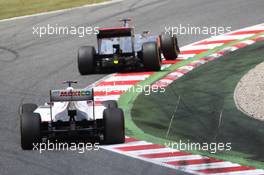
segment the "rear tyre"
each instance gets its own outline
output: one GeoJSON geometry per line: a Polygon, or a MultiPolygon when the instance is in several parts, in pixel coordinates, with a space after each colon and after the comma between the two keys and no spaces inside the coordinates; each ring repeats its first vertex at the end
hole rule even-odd
{"type": "Polygon", "coordinates": [[[161,61],[160,52],[159,50],[156,42],[147,42],[142,45],[142,54],[144,66],[147,71],[159,71],[161,68],[161,61]]]}
{"type": "Polygon", "coordinates": [[[27,150],[32,150],[33,148],[33,144],[36,144],[41,142],[41,132],[40,134],[41,126],[41,119],[39,114],[35,113],[23,113],[20,117],[20,123],[21,141],[21,145],[22,149],[27,150]]]}
{"type": "Polygon", "coordinates": [[[107,100],[109,101],[104,101],[103,103],[103,107],[104,106],[107,108],[118,108],[118,104],[117,101],[113,100],[107,100]]]}
{"type": "Polygon", "coordinates": [[[23,104],[21,108],[21,114],[24,113],[32,113],[36,110],[34,109],[37,109],[38,106],[36,104],[26,103],[28,104],[23,104]]]}
{"type": "Polygon", "coordinates": [[[178,57],[178,53],[180,52],[177,39],[176,35],[171,36],[167,34],[163,34],[159,36],[161,37],[160,38],[161,50],[166,60],[174,60],[178,57]]]}
{"type": "Polygon", "coordinates": [[[94,73],[96,64],[95,60],[96,52],[94,47],[92,46],[83,46],[79,48],[78,53],[78,68],[81,75],[86,75],[94,73]]]}
{"type": "Polygon", "coordinates": [[[108,108],[104,110],[103,115],[104,133],[104,143],[107,144],[114,144],[123,143],[125,142],[125,138],[124,119],[124,115],[123,111],[119,108],[108,108]]]}

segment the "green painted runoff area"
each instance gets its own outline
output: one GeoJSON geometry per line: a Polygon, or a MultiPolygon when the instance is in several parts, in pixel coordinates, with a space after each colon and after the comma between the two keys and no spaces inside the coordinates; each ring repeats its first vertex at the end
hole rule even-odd
{"type": "MultiPolygon", "coordinates": [[[[256,44],[237,50],[226,55],[215,61],[210,62],[192,71],[176,81],[169,86],[164,93],[152,93],[149,95],[140,94],[134,102],[131,112],[132,121],[138,129],[152,141],[160,144],[177,143],[181,142],[188,143],[215,143],[219,144],[224,143],[224,149],[231,148],[231,150],[221,151],[212,154],[212,148],[210,151],[196,150],[187,150],[190,152],[197,153],[235,162],[245,165],[255,166],[259,168],[264,168],[264,123],[260,121],[250,118],[238,110],[233,99],[234,90],[239,81],[247,72],[258,64],[264,61],[264,42],[257,42],[256,44]],[[167,133],[170,123],[171,122],[169,133],[167,133]]],[[[128,128],[126,133],[133,135],[133,131],[128,128]]],[[[135,136],[141,135],[138,132],[135,136]]]]}

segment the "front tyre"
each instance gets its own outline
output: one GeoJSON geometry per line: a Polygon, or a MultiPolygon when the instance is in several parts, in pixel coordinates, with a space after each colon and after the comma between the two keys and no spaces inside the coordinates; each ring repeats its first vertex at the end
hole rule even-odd
{"type": "Polygon", "coordinates": [[[163,34],[161,35],[160,36],[160,45],[162,53],[166,60],[174,60],[178,57],[178,53],[180,52],[177,39],[176,35],[171,36],[167,34],[163,34]]]}

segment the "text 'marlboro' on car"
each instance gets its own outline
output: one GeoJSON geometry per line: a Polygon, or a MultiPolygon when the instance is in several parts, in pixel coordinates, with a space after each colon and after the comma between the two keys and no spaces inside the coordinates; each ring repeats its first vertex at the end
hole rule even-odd
{"type": "Polygon", "coordinates": [[[125,69],[132,70],[138,70],[142,69],[146,71],[159,71],[161,68],[161,52],[166,60],[172,60],[176,59],[179,53],[179,48],[176,35],[163,34],[156,36],[150,35],[150,31],[145,31],[140,34],[134,34],[134,27],[129,26],[130,19],[122,19],[124,25],[120,27],[104,28],[98,28],[99,32],[97,35],[97,41],[98,45],[96,50],[94,46],[83,46],[79,48],[78,53],[78,65],[79,71],[81,75],[86,75],[102,71],[108,69],[112,70],[117,71],[125,69]]]}
{"type": "Polygon", "coordinates": [[[38,106],[35,104],[24,104],[21,106],[20,119],[21,141],[21,145],[22,149],[32,149],[34,144],[40,143],[47,139],[52,140],[56,139],[57,140],[88,139],[98,140],[102,143],[107,144],[113,144],[122,143],[125,141],[124,120],[124,114],[122,109],[118,108],[117,102],[112,100],[102,102],[103,106],[100,106],[103,108],[100,113],[95,110],[95,102],[92,88],[88,89],[75,89],[72,87],[72,83],[78,83],[74,81],[65,81],[68,85],[67,89],[57,90],[50,90],[50,102],[45,104],[44,106],[38,106]]]}

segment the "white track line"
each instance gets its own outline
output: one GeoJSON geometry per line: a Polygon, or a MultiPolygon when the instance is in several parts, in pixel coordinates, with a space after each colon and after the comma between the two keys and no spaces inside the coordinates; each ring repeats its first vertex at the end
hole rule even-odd
{"type": "Polygon", "coordinates": [[[107,95],[105,96],[94,96],[94,100],[97,101],[101,101],[114,100],[118,100],[120,96],[121,95],[107,95]]]}
{"type": "Polygon", "coordinates": [[[134,85],[117,85],[113,86],[96,86],[94,89],[94,91],[109,91],[107,92],[114,91],[125,91],[132,87],[134,85]]]}
{"type": "Polygon", "coordinates": [[[163,70],[171,66],[171,64],[164,64],[161,66],[161,70],[163,70]]]}
{"type": "Polygon", "coordinates": [[[183,47],[180,49],[181,51],[192,50],[197,50],[208,49],[212,49],[219,46],[223,45],[225,43],[219,43],[215,44],[207,44],[201,45],[187,46],[183,47]]]}
{"type": "Polygon", "coordinates": [[[143,75],[139,76],[137,75],[134,75],[130,76],[114,76],[104,80],[105,82],[118,81],[126,81],[137,80],[141,81],[144,80],[150,76],[151,75],[143,75]]]}
{"type": "Polygon", "coordinates": [[[262,175],[264,174],[264,170],[257,169],[255,170],[250,170],[236,171],[232,172],[216,173],[210,173],[210,175],[262,175]]]}
{"type": "Polygon", "coordinates": [[[150,158],[153,160],[160,162],[165,162],[163,163],[168,162],[177,161],[192,160],[198,159],[202,159],[205,157],[198,155],[186,155],[182,156],[175,156],[171,157],[155,158],[150,158]]]}
{"type": "Polygon", "coordinates": [[[177,151],[170,148],[164,147],[165,148],[154,149],[146,150],[142,150],[130,151],[131,154],[139,156],[145,154],[150,154],[161,153],[172,152],[170,153],[175,152],[177,151]]]}
{"type": "Polygon", "coordinates": [[[4,19],[0,20],[0,23],[3,22],[18,20],[27,18],[40,16],[54,14],[66,12],[75,10],[84,8],[100,6],[107,5],[120,2],[124,0],[112,0],[110,1],[109,1],[98,3],[91,4],[85,5],[78,7],[69,8],[65,9],[58,10],[46,12],[43,12],[35,14],[22,16],[14,17],[6,19],[4,19]]]}
{"type": "Polygon", "coordinates": [[[255,41],[251,40],[247,40],[240,42],[243,43],[250,45],[255,43],[255,41]]]}
{"type": "Polygon", "coordinates": [[[235,32],[245,31],[249,31],[260,30],[264,30],[264,26],[260,25],[255,25],[257,26],[247,27],[243,29],[238,30],[235,32]]]}
{"type": "Polygon", "coordinates": [[[165,84],[170,84],[174,81],[173,80],[167,79],[161,79],[157,82],[161,82],[165,84]]]}
{"type": "Polygon", "coordinates": [[[190,71],[194,69],[194,68],[195,67],[186,65],[181,67],[177,70],[189,70],[190,71]]]}
{"type": "Polygon", "coordinates": [[[240,166],[239,164],[235,164],[230,162],[215,162],[217,163],[212,163],[202,164],[194,165],[178,166],[181,168],[195,170],[202,170],[206,169],[219,168],[223,168],[236,167],[240,166]]]}
{"type": "Polygon", "coordinates": [[[212,38],[210,38],[207,40],[205,41],[213,41],[222,40],[226,40],[235,39],[236,40],[248,38],[253,36],[256,34],[242,34],[240,35],[222,35],[216,36],[212,38]]]}
{"type": "Polygon", "coordinates": [[[176,59],[181,60],[186,60],[186,59],[194,57],[196,54],[179,54],[178,58],[176,59]]]}
{"type": "Polygon", "coordinates": [[[180,72],[176,71],[173,72],[169,74],[171,76],[182,77],[184,74],[180,72]]]}
{"type": "Polygon", "coordinates": [[[112,145],[102,146],[102,148],[108,148],[109,150],[109,148],[113,149],[120,148],[128,146],[134,146],[143,145],[147,145],[151,144],[151,143],[144,141],[133,141],[135,142],[131,142],[122,144],[118,144],[112,145]]]}

